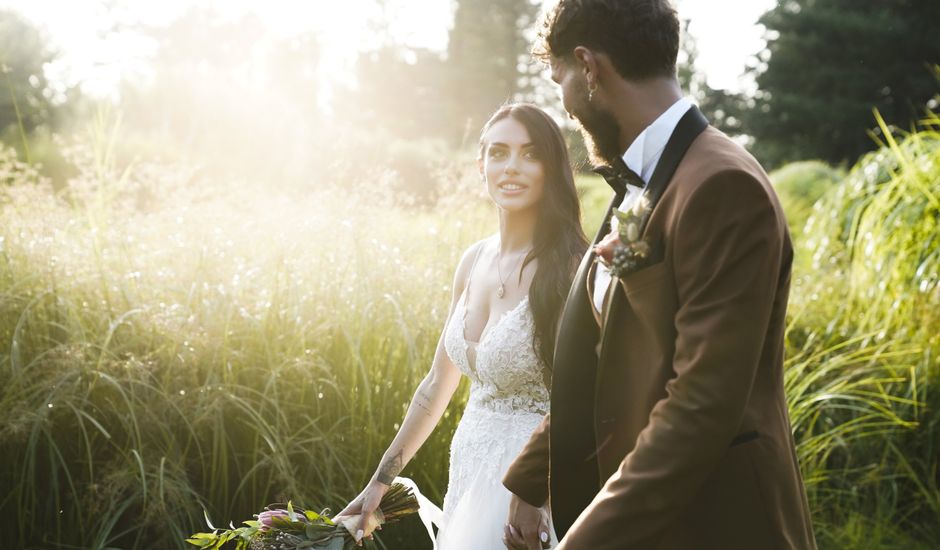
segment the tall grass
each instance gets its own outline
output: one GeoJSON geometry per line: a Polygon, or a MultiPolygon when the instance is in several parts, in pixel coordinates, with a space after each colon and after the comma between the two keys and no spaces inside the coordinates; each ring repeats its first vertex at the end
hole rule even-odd
{"type": "MultiPolygon", "coordinates": [[[[0,520],[6,548],[184,548],[183,536],[204,527],[203,509],[216,525],[245,518],[265,503],[290,498],[306,507],[341,506],[365,483],[400,420],[416,384],[428,367],[449,303],[451,273],[464,247],[493,230],[494,218],[478,192],[475,176],[456,169],[439,177],[442,199],[431,209],[399,204],[382,180],[349,174],[336,181],[272,193],[249,182],[212,182],[187,166],[122,161],[114,128],[102,118],[91,135],[64,149],[79,174],[59,193],[6,149],[0,149],[0,448],[0,520]]],[[[796,232],[796,263],[787,337],[786,384],[793,428],[822,548],[928,548],[939,538],[937,353],[940,303],[937,220],[940,189],[940,122],[931,117],[920,132],[887,141],[816,202],[802,232],[796,232]]],[[[407,471],[438,502],[445,487],[449,442],[466,389],[407,471]]],[[[595,178],[579,181],[589,231],[596,226],[610,193],[595,178]]],[[[420,526],[404,523],[383,539],[388,548],[422,548],[420,526]]]]}
{"type": "Polygon", "coordinates": [[[799,237],[788,337],[787,393],[802,466],[822,547],[832,548],[930,548],[940,537],[940,492],[937,473],[940,466],[940,372],[940,231],[940,119],[930,114],[920,131],[895,138],[890,128],[878,117],[886,138],[882,148],[860,160],[843,181],[817,201],[799,237]]]}
{"type": "MultiPolygon", "coordinates": [[[[190,170],[143,164],[118,166],[112,133],[103,132],[87,141],[97,147],[71,151],[80,173],[59,196],[4,149],[0,257],[0,427],[0,510],[6,547],[183,547],[182,538],[203,525],[203,507],[217,524],[246,518],[265,503],[289,498],[312,507],[342,506],[370,475],[431,358],[449,305],[451,273],[463,248],[492,228],[493,218],[467,181],[448,180],[452,193],[439,212],[404,210],[383,194],[381,180],[282,196],[240,185],[212,185],[190,170]]],[[[450,414],[408,471],[439,502],[446,480],[447,448],[458,414],[450,414]]]]}
{"type": "Polygon", "coordinates": [[[775,170],[769,175],[772,182],[785,211],[788,224],[792,232],[801,232],[815,204],[827,190],[831,189],[846,177],[845,171],[834,168],[819,160],[790,163],[775,170]]]}

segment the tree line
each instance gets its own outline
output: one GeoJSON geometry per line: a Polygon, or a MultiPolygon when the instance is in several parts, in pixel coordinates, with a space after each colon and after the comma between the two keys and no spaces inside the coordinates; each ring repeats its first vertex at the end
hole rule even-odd
{"type": "MultiPolygon", "coordinates": [[[[769,167],[800,159],[820,159],[833,164],[850,163],[876,147],[872,109],[877,108],[887,121],[909,128],[921,115],[939,87],[932,67],[940,63],[940,3],[933,0],[782,0],[759,19],[766,29],[767,47],[753,58],[749,69],[758,88],[752,96],[709,88],[695,66],[695,42],[687,38],[679,77],[715,125],[732,135],[746,136],[755,155],[769,167]]],[[[356,83],[336,89],[331,104],[334,121],[343,121],[355,139],[389,155],[389,143],[401,158],[436,156],[472,144],[485,117],[501,102],[512,99],[532,101],[558,109],[557,93],[542,75],[543,67],[529,56],[539,5],[529,0],[458,0],[446,52],[408,47],[388,38],[376,50],[360,53],[355,67],[356,83]]],[[[123,105],[138,114],[128,117],[137,125],[186,142],[194,155],[222,139],[235,141],[222,150],[250,146],[267,132],[284,131],[283,119],[289,119],[294,132],[285,141],[299,143],[318,131],[318,89],[315,74],[322,52],[313,34],[280,41],[267,52],[273,85],[252,103],[239,88],[245,47],[265,32],[258,20],[220,22],[212,13],[196,10],[163,28],[140,28],[159,42],[154,83],[146,87],[127,82],[121,94],[123,105]],[[233,103],[244,100],[257,116],[211,138],[206,128],[226,125],[221,115],[211,118],[213,98],[228,95],[233,103]],[[200,99],[194,99],[182,81],[204,73],[200,99]],[[201,59],[198,48],[209,48],[220,57],[201,59]]],[[[45,67],[57,57],[39,31],[12,11],[0,11],[0,138],[23,149],[29,136],[60,129],[89,103],[76,89],[56,90],[46,77],[45,67]]],[[[270,155],[286,154],[282,143],[271,146],[270,155]]],[[[376,21],[377,33],[388,22],[376,21]]]]}

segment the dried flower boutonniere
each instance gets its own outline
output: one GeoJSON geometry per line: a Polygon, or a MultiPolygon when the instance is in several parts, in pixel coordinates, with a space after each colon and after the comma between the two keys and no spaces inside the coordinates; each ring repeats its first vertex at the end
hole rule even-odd
{"type": "Polygon", "coordinates": [[[620,242],[614,252],[609,270],[612,276],[621,278],[646,266],[650,257],[651,246],[645,238],[640,238],[641,228],[650,212],[651,208],[648,198],[644,193],[628,211],[614,210],[615,218],[612,222],[614,228],[618,231],[620,242]]]}

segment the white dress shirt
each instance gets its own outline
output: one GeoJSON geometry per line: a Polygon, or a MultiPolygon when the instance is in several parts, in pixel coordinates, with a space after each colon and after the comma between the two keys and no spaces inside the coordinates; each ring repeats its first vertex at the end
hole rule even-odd
{"type": "MultiPolygon", "coordinates": [[[[686,98],[680,98],[651,124],[641,132],[628,148],[622,157],[627,167],[636,172],[647,185],[654,172],[669,139],[681,119],[692,106],[691,101],[686,98]]],[[[594,305],[600,312],[611,280],[609,270],[604,264],[598,264],[595,274],[593,298],[594,305]]],[[[625,196],[618,208],[621,212],[629,210],[644,191],[632,185],[628,185],[625,196]]]]}

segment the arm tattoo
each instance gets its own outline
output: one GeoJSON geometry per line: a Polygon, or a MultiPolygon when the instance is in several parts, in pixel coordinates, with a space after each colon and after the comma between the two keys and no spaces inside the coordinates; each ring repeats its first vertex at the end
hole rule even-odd
{"type": "Polygon", "coordinates": [[[423,392],[419,390],[414,401],[415,404],[422,409],[427,416],[432,416],[430,407],[431,403],[431,399],[423,392]]]}
{"type": "Polygon", "coordinates": [[[393,455],[391,458],[381,465],[376,476],[376,480],[386,485],[391,485],[394,481],[395,477],[400,473],[404,466],[403,463],[403,450],[399,450],[397,454],[393,455]]]}

